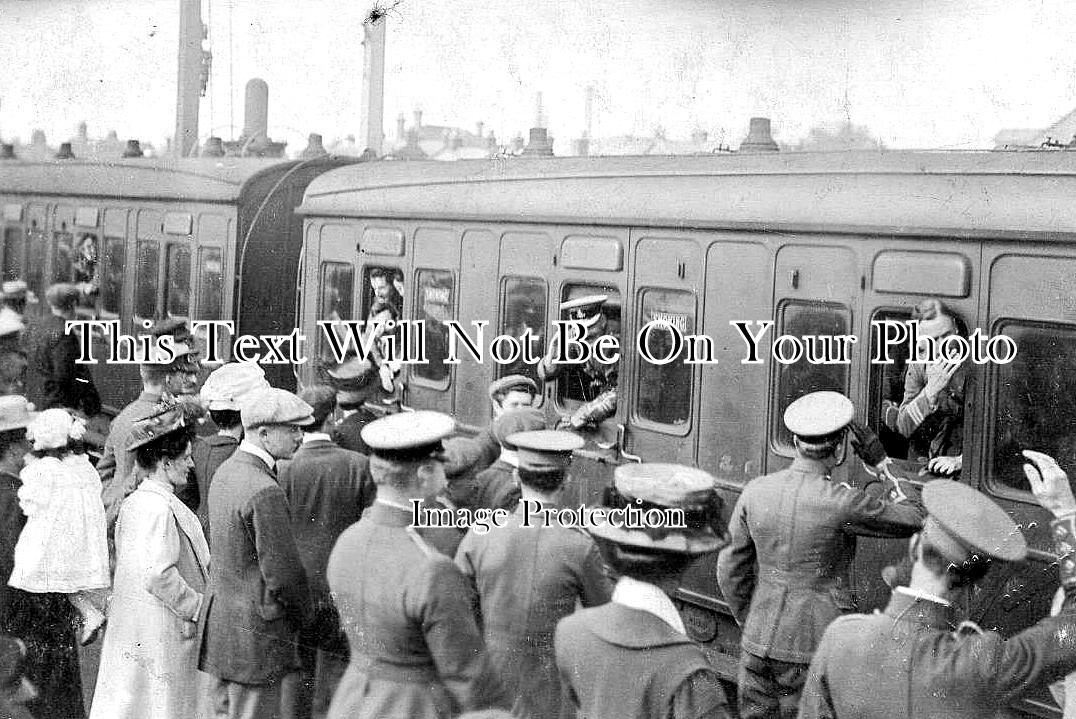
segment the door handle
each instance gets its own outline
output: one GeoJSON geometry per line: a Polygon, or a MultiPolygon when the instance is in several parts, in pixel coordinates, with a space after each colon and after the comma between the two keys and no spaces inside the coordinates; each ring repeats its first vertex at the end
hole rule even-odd
{"type": "Polygon", "coordinates": [[[620,457],[628,461],[639,463],[643,461],[641,456],[629,453],[626,449],[625,445],[626,435],[626,426],[622,423],[617,424],[617,447],[620,457]]]}

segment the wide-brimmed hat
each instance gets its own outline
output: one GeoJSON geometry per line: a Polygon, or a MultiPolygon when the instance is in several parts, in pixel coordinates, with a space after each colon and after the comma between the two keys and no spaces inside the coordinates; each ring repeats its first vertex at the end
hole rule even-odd
{"type": "Polygon", "coordinates": [[[17,395],[0,396],[0,432],[26,428],[39,414],[33,411],[33,405],[27,401],[25,397],[17,395]]]}
{"type": "Polygon", "coordinates": [[[260,365],[254,363],[236,362],[223,365],[209,374],[200,391],[201,400],[209,411],[227,410],[240,411],[239,400],[250,392],[270,386],[260,365]]]}
{"type": "Polygon", "coordinates": [[[594,537],[620,545],[649,551],[691,555],[700,555],[717,551],[728,543],[721,517],[721,501],[715,492],[715,477],[702,470],[677,464],[643,463],[618,466],[614,473],[614,486],[606,490],[605,507],[622,509],[632,507],[645,514],[652,510],[683,510],[684,526],[648,526],[644,528],[629,528],[608,523],[598,524],[590,529],[594,537]]]}
{"type": "Polygon", "coordinates": [[[176,403],[159,403],[154,409],[154,413],[137,421],[132,427],[125,450],[131,451],[160,439],[165,436],[183,429],[188,426],[187,416],[183,407],[176,403]]]}

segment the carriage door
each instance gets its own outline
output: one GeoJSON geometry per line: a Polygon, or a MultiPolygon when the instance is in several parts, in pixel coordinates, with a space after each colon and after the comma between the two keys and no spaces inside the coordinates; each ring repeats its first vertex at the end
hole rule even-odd
{"type": "MultiPolygon", "coordinates": [[[[302,324],[307,343],[306,351],[309,361],[301,370],[300,379],[305,384],[330,381],[326,371],[336,364],[329,333],[341,344],[346,338],[346,330],[341,327],[317,326],[318,321],[344,321],[356,319],[356,260],[358,256],[359,233],[357,226],[340,223],[325,223],[307,222],[303,253],[302,324]]],[[[399,243],[402,252],[402,234],[399,243]]]]}
{"type": "MultiPolygon", "coordinates": [[[[411,298],[413,311],[408,318],[424,321],[424,343],[426,362],[411,364],[404,370],[408,376],[408,402],[414,406],[451,414],[455,412],[452,386],[455,380],[456,366],[445,363],[448,354],[449,332],[446,322],[450,320],[461,320],[469,327],[471,318],[460,317],[460,232],[454,228],[420,226],[414,232],[414,271],[410,280],[411,288],[404,297],[411,298]]],[[[468,354],[460,361],[471,361],[468,354]]]]}
{"type": "Polygon", "coordinates": [[[622,340],[624,362],[632,368],[627,378],[622,377],[621,402],[627,403],[628,434],[625,443],[628,452],[648,462],[671,462],[691,465],[695,463],[697,387],[697,365],[685,363],[689,359],[688,336],[698,335],[699,299],[702,293],[702,262],[699,247],[693,239],[677,239],[639,232],[634,243],[634,278],[629,296],[633,305],[628,330],[622,340]]]}
{"type": "MultiPolygon", "coordinates": [[[[856,253],[849,247],[790,244],[778,249],[774,282],[774,326],[760,343],[760,359],[765,362],[770,380],[768,463],[765,472],[774,472],[788,465],[794,454],[792,437],[785,427],[782,416],[791,402],[808,393],[823,390],[831,390],[855,396],[850,378],[856,376],[855,368],[864,352],[853,344],[847,353],[853,364],[822,364],[817,362],[827,349],[835,360],[839,342],[826,343],[802,338],[818,336],[833,337],[852,334],[861,279],[856,253]]],[[[833,473],[835,481],[844,481],[848,465],[847,461],[833,473]]]]}

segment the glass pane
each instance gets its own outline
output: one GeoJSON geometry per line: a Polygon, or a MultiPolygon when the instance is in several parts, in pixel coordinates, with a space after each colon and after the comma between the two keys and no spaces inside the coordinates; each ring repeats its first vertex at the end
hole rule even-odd
{"type": "MultiPolygon", "coordinates": [[[[320,293],[318,311],[318,319],[327,321],[352,320],[352,307],[354,272],[352,265],[338,262],[323,262],[321,266],[320,293]]],[[[323,332],[319,331],[318,336],[319,357],[327,361],[332,357],[329,344],[325,339],[323,332]]],[[[338,326],[334,331],[341,347],[347,335],[347,329],[338,326]]]]}
{"type": "Polygon", "coordinates": [[[27,266],[26,279],[30,289],[41,299],[43,299],[44,285],[44,270],[46,263],[47,238],[44,232],[39,230],[31,230],[28,234],[27,266]]]}
{"type": "MultiPolygon", "coordinates": [[[[884,420],[886,408],[899,408],[903,398],[907,363],[910,358],[907,342],[889,346],[889,357],[894,360],[892,364],[870,364],[868,424],[878,435],[882,442],[888,456],[896,458],[905,458],[909,451],[909,441],[897,431],[887,426],[884,420]]],[[[880,310],[872,317],[872,324],[870,357],[874,357],[882,340],[882,336],[874,324],[885,321],[908,322],[911,318],[911,312],[903,310],[880,310]]]]}
{"type": "Polygon", "coordinates": [[[404,276],[400,269],[389,266],[367,266],[363,274],[362,316],[369,321],[375,313],[375,306],[384,303],[392,305],[395,310],[394,314],[398,317],[402,317],[404,289],[404,276]]]}
{"type": "Polygon", "coordinates": [[[989,456],[990,480],[1023,491],[1029,491],[1029,485],[1022,469],[1024,462],[1020,450],[1031,449],[1051,455],[1073,478],[1076,465],[1076,385],[1076,329],[1070,326],[1044,325],[1026,326],[1012,324],[1001,327],[1001,333],[1014,339],[1019,350],[1014,361],[1004,365],[991,365],[995,375],[993,407],[996,413],[989,456]]]}
{"type": "Polygon", "coordinates": [[[148,241],[138,241],[136,252],[136,268],[135,315],[142,318],[153,319],[157,318],[158,274],[160,248],[156,242],[148,241]]]}
{"type": "Polygon", "coordinates": [[[85,316],[93,316],[95,308],[97,295],[99,291],[98,244],[98,236],[94,233],[79,233],[71,260],[72,272],[70,280],[78,286],[80,291],[78,306],[79,314],[85,316]]]}
{"type": "MultiPolygon", "coordinates": [[[[533,355],[539,357],[544,356],[546,319],[545,315],[546,299],[546,285],[543,279],[532,278],[506,278],[504,285],[504,295],[505,301],[502,324],[499,332],[519,339],[528,329],[535,339],[532,343],[533,355]]],[[[498,365],[498,377],[517,374],[526,376],[541,384],[535,364],[525,364],[522,356],[513,363],[498,365]]]]}
{"type": "Polygon", "coordinates": [[[121,312],[125,259],[125,242],[122,238],[106,237],[105,242],[101,283],[101,304],[103,312],[112,315],[117,315],[121,312]]]}
{"type": "Polygon", "coordinates": [[[4,239],[2,277],[3,281],[17,280],[22,278],[22,257],[24,241],[22,227],[6,227],[4,231],[4,239]]]}
{"type": "Polygon", "coordinates": [[[199,249],[199,291],[197,320],[220,320],[223,300],[223,282],[222,249],[213,247],[204,247],[199,249]]]}
{"type": "Polygon", "coordinates": [[[171,243],[167,248],[167,262],[166,285],[167,289],[165,310],[166,316],[188,317],[190,308],[190,293],[191,251],[189,246],[171,243]]]}
{"type": "MultiPolygon", "coordinates": [[[[653,364],[640,356],[639,369],[639,388],[636,410],[640,417],[663,424],[686,425],[690,414],[692,366],[684,363],[688,355],[686,341],[678,356],[667,364],[653,364]]],[[[651,330],[645,338],[647,355],[661,361],[673,352],[675,337],[672,327],[683,337],[695,333],[694,298],[689,292],[647,289],[643,292],[640,328],[651,322],[663,322],[668,324],[651,330]]]]}
{"type": "Polygon", "coordinates": [[[447,381],[450,367],[442,362],[447,355],[448,330],[444,322],[454,319],[454,279],[451,272],[434,270],[422,270],[417,273],[418,290],[416,319],[425,321],[425,347],[428,364],[417,364],[412,366],[416,375],[435,382],[447,381]]]}
{"type": "MultiPolygon", "coordinates": [[[[771,431],[776,447],[790,452],[793,446],[791,433],[786,429],[783,420],[784,411],[792,401],[811,392],[828,390],[846,393],[849,366],[844,364],[811,364],[803,357],[791,364],[778,364],[778,379],[777,406],[774,413],[774,424],[771,431]]],[[[777,335],[786,334],[799,338],[805,335],[833,335],[849,334],[850,314],[845,306],[828,304],[795,302],[784,305],[781,311],[777,335]]]]}
{"type": "Polygon", "coordinates": [[[54,259],[51,283],[71,282],[72,275],[74,234],[67,232],[53,232],[54,259]]]}
{"type": "MultiPolygon", "coordinates": [[[[557,398],[563,402],[567,400],[586,402],[594,400],[604,391],[617,385],[619,362],[615,365],[607,365],[592,361],[585,364],[563,364],[557,382],[557,398]]],[[[620,336],[621,312],[620,294],[616,287],[596,285],[573,285],[565,287],[561,302],[592,295],[606,295],[608,298],[602,306],[601,313],[605,320],[604,330],[599,321],[586,336],[592,340],[602,335],[620,336]]],[[[559,319],[564,320],[570,319],[567,312],[563,312],[559,319]]]]}

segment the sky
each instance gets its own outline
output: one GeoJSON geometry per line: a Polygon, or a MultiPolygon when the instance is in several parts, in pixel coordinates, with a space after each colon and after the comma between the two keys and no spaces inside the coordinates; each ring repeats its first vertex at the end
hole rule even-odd
{"type": "MultiPolygon", "coordinates": [[[[892,148],[988,148],[1001,128],[1044,128],[1076,107],[1076,2],[1061,0],[527,0],[376,0],[390,6],[386,53],[385,134],[394,139],[397,115],[422,110],[424,123],[473,129],[479,120],[504,141],[534,125],[537,93],[541,92],[546,123],[561,154],[584,132],[586,87],[595,87],[591,136],[650,135],[660,127],[669,138],[685,138],[702,129],[736,147],[746,133],[750,116],[771,117],[775,139],[792,145],[815,127],[854,122],[892,148]]],[[[159,144],[174,131],[179,0],[0,0],[0,138],[28,140],[32,129],[43,128],[52,144],[73,135],[79,121],[87,122],[91,137],[111,131],[159,144]]],[[[375,0],[203,0],[214,66],[209,91],[201,106],[201,135],[237,136],[242,127],[244,83],[259,76],[269,83],[269,135],[298,151],[313,131],[330,141],[359,131],[363,19],[375,0]]]]}

